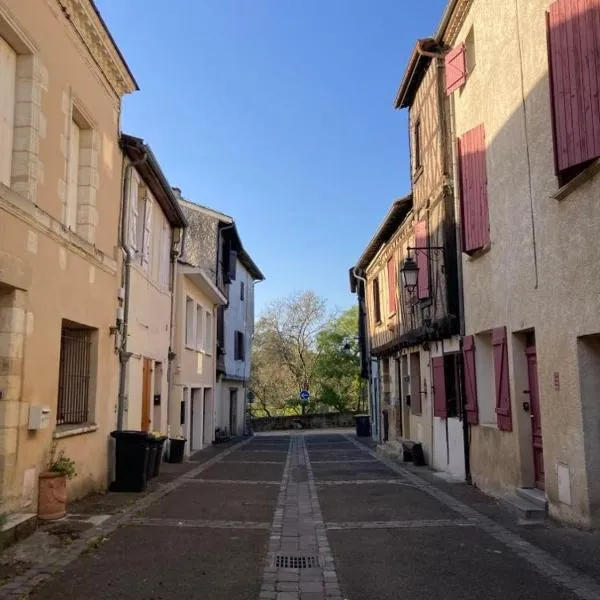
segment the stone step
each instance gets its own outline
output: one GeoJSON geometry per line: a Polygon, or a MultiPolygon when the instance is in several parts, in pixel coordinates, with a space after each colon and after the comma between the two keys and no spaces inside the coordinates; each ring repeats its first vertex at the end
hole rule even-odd
{"type": "Polygon", "coordinates": [[[502,497],[502,501],[509,510],[517,515],[520,519],[535,520],[543,520],[546,516],[546,512],[545,508],[540,508],[539,504],[533,502],[520,496],[515,494],[502,497]]]}
{"type": "Polygon", "coordinates": [[[547,499],[545,494],[542,490],[535,488],[518,488],[517,491],[517,495],[522,498],[531,502],[536,505],[541,509],[547,512],[547,499]]]}
{"type": "Polygon", "coordinates": [[[6,516],[6,520],[1,524],[0,531],[0,549],[13,544],[22,539],[32,534],[35,530],[37,523],[37,513],[14,513],[6,516]]]}

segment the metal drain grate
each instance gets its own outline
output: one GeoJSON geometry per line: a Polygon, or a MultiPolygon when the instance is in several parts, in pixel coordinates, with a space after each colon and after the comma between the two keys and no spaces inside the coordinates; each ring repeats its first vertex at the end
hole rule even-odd
{"type": "Polygon", "coordinates": [[[305,556],[289,555],[276,555],[275,565],[277,568],[292,569],[296,569],[319,568],[319,557],[314,555],[305,556]]]}

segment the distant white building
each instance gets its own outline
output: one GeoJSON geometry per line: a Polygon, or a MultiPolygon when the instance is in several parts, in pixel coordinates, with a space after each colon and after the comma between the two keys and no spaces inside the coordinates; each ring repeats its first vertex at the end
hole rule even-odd
{"type": "Polygon", "coordinates": [[[262,281],[264,277],[258,268],[240,245],[234,242],[231,249],[235,254],[236,265],[232,280],[228,287],[228,304],[223,314],[224,372],[220,373],[217,385],[217,393],[220,399],[218,405],[217,426],[231,435],[243,435],[246,431],[245,427],[248,399],[248,382],[250,377],[251,359],[251,347],[254,330],[254,285],[256,281],[262,281]]]}

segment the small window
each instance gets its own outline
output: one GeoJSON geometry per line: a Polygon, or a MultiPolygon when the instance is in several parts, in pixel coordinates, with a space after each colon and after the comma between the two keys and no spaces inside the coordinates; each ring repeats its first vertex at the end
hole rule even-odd
{"type": "Polygon", "coordinates": [[[78,124],[72,119],[69,139],[68,162],[68,177],[65,224],[68,228],[75,232],[77,229],[77,217],[79,174],[80,148],[81,129],[78,124]]]}
{"type": "Polygon", "coordinates": [[[497,423],[495,398],[496,398],[494,374],[494,362],[492,341],[492,337],[491,333],[482,333],[475,336],[475,347],[476,383],[479,413],[479,424],[496,427],[497,423]]]}
{"type": "Polygon", "coordinates": [[[59,380],[57,414],[57,425],[83,424],[92,420],[90,399],[91,395],[93,340],[93,329],[74,323],[62,321],[59,366],[59,380]]]}
{"type": "Polygon", "coordinates": [[[244,288],[244,282],[240,282],[240,300],[243,301],[244,301],[244,295],[245,291],[244,288]]]}
{"type": "Polygon", "coordinates": [[[211,354],[213,347],[213,340],[212,325],[213,317],[212,312],[206,310],[205,315],[205,336],[204,349],[206,353],[211,354]]]}
{"type": "Polygon", "coordinates": [[[444,373],[446,397],[447,417],[450,418],[458,416],[459,403],[458,401],[459,395],[459,354],[452,354],[444,356],[444,373]]]}
{"type": "Polygon", "coordinates": [[[244,335],[243,332],[235,331],[234,348],[234,359],[237,361],[243,361],[245,358],[244,335]]]}
{"type": "Polygon", "coordinates": [[[379,279],[377,278],[373,280],[373,296],[374,316],[376,324],[381,322],[381,313],[380,298],[379,279]]]}
{"type": "Polygon", "coordinates": [[[186,340],[185,344],[187,348],[193,349],[195,340],[195,303],[193,299],[189,297],[186,297],[186,312],[185,316],[186,320],[186,340]]]}
{"type": "Polygon", "coordinates": [[[203,309],[200,305],[196,305],[196,325],[195,346],[196,350],[200,351],[205,349],[205,342],[203,336],[203,313],[204,313],[203,309]]]}
{"type": "Polygon", "coordinates": [[[415,169],[415,174],[420,170],[422,166],[421,143],[421,123],[420,119],[416,121],[414,129],[414,147],[415,169]]]}

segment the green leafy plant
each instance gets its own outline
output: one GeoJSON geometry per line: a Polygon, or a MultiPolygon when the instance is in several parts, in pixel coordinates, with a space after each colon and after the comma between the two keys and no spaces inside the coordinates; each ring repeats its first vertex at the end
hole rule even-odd
{"type": "Polygon", "coordinates": [[[64,476],[68,479],[72,479],[77,475],[75,463],[72,459],[64,455],[64,451],[61,451],[58,455],[58,457],[52,459],[49,469],[50,472],[58,473],[64,476]]]}

